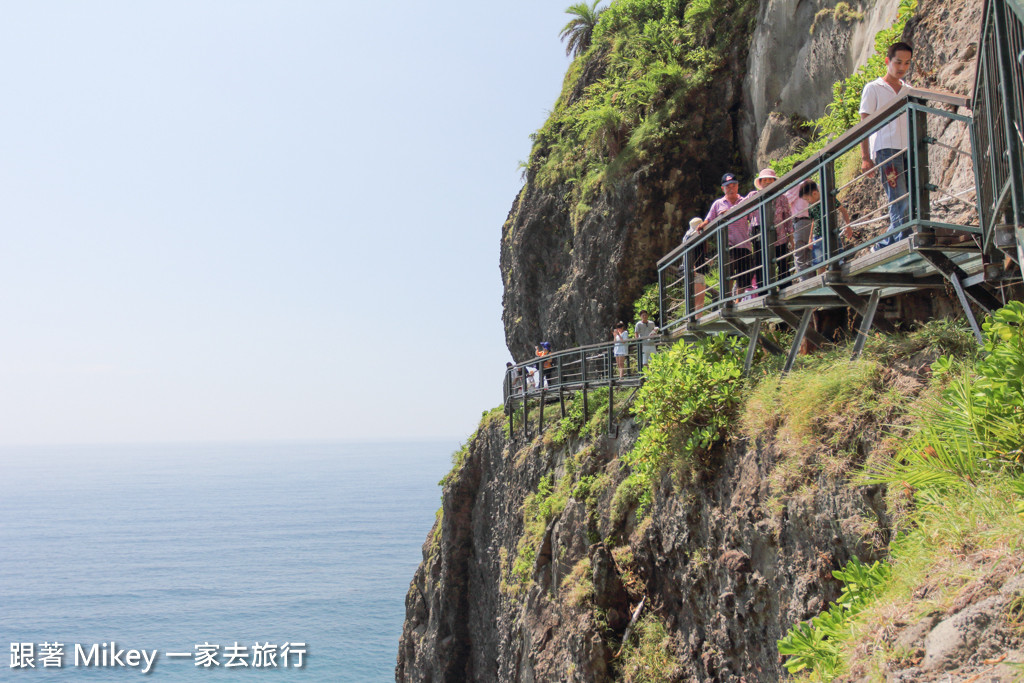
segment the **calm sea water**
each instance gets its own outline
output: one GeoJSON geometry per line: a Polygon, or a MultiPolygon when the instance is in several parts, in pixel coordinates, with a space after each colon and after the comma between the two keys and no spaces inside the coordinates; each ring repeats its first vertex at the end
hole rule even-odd
{"type": "Polygon", "coordinates": [[[392,681],[405,596],[441,498],[437,482],[449,467],[454,441],[392,444],[144,446],[0,449],[0,642],[4,650],[0,681],[122,680],[141,677],[141,668],[74,666],[74,647],[115,642],[117,647],[160,651],[149,679],[184,681],[217,680],[392,681]],[[305,643],[305,667],[278,668],[226,667],[226,646],[244,646],[251,664],[253,643],[305,643]],[[203,643],[221,646],[220,667],[196,667],[193,659],[167,659],[166,652],[192,652],[203,643]],[[36,669],[10,669],[10,646],[17,641],[36,644],[36,669]],[[37,644],[56,641],[64,644],[63,668],[42,668],[37,644]]]}

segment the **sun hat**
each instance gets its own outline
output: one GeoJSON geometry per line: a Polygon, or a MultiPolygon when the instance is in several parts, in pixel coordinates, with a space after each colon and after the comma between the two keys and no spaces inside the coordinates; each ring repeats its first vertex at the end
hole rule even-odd
{"type": "Polygon", "coordinates": [[[759,175],[757,176],[756,180],[770,179],[777,180],[777,176],[774,170],[770,168],[767,168],[760,171],[759,175]]]}
{"type": "Polygon", "coordinates": [[[695,217],[690,219],[689,224],[690,229],[695,230],[703,221],[703,219],[699,217],[695,217]]]}

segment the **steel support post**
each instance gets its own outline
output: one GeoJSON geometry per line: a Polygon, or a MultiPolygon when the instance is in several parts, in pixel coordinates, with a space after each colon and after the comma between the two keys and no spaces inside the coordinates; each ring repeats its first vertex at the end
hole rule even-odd
{"type": "Polygon", "coordinates": [[[979,344],[984,346],[984,337],[976,319],[971,309],[970,304],[965,290],[958,274],[954,272],[950,274],[949,279],[952,284],[963,309],[965,315],[979,344]]]}
{"type": "Polygon", "coordinates": [[[557,370],[558,392],[560,407],[560,416],[563,420],[566,415],[565,403],[563,385],[563,364],[562,362],[563,356],[557,356],[557,370]]]}
{"type": "Polygon", "coordinates": [[[528,418],[528,401],[524,388],[523,403],[523,408],[524,414],[522,419],[523,429],[523,435],[525,440],[529,441],[529,431],[528,427],[529,423],[528,418]]]}
{"type": "MultiPolygon", "coordinates": [[[[775,285],[778,281],[778,264],[775,259],[775,243],[778,237],[777,228],[774,222],[775,216],[775,203],[780,198],[777,196],[765,205],[762,218],[765,228],[763,233],[765,240],[763,247],[764,259],[766,266],[766,284],[775,285]]],[[[776,292],[779,287],[774,287],[770,292],[776,292]]]]}
{"type": "MultiPolygon", "coordinates": [[[[1020,230],[1024,225],[1024,160],[1022,160],[1022,145],[1018,144],[1014,128],[1014,122],[1024,125],[1024,111],[1017,111],[1010,80],[1013,69],[1013,56],[1009,43],[1009,31],[1006,21],[1007,8],[1004,0],[994,0],[995,37],[997,42],[1000,96],[1003,115],[1009,170],[1009,182],[1011,186],[1011,200],[1013,223],[1019,239],[1020,230]]],[[[1023,256],[1021,246],[1018,239],[1018,255],[1023,256]]]]}
{"type": "MultiPolygon", "coordinates": [[[[854,309],[857,313],[863,317],[867,317],[867,308],[871,299],[866,299],[845,285],[829,284],[830,288],[849,306],[854,309]]],[[[884,332],[889,333],[895,332],[894,326],[886,320],[879,320],[877,327],[884,332]]],[[[869,297],[876,293],[880,293],[881,289],[873,289],[869,297]]]]}
{"type": "Polygon", "coordinates": [[[581,369],[581,374],[583,409],[583,421],[585,425],[588,422],[589,418],[588,393],[587,366],[586,351],[580,351],[581,369]]]}
{"type": "Polygon", "coordinates": [[[716,234],[717,254],[717,260],[719,272],[719,294],[718,299],[720,307],[725,305],[723,303],[730,291],[728,286],[729,278],[729,274],[726,267],[726,257],[728,253],[727,228],[721,225],[716,234]]]}
{"type": "Polygon", "coordinates": [[[862,318],[861,324],[858,329],[858,335],[854,345],[854,348],[851,360],[857,359],[861,354],[874,320],[880,299],[880,290],[876,289],[871,292],[871,294],[861,314],[862,318]]]}
{"type": "MultiPolygon", "coordinates": [[[[930,221],[930,197],[928,165],[927,114],[916,109],[911,105],[908,110],[908,126],[910,135],[908,153],[908,191],[910,195],[910,220],[930,221]]],[[[919,224],[914,230],[920,233],[921,229],[919,224]]]]}
{"type": "Polygon", "coordinates": [[[747,350],[744,366],[744,375],[749,375],[757,346],[760,332],[761,323],[761,319],[756,319],[749,329],[749,333],[750,337],[747,350]]]}
{"type": "MultiPolygon", "coordinates": [[[[614,384],[614,367],[612,363],[609,363],[608,382],[608,434],[611,435],[613,430],[614,384]]],[[[613,360],[613,349],[609,349],[609,360],[613,360]]]]}
{"type": "Polygon", "coordinates": [[[693,250],[685,250],[682,256],[682,270],[684,299],[683,314],[684,320],[689,320],[694,308],[693,304],[694,300],[694,286],[692,274],[694,272],[693,255],[693,250]]]}
{"type": "Polygon", "coordinates": [[[799,324],[797,327],[793,343],[787,358],[782,374],[786,374],[791,370],[799,351],[800,346],[809,327],[815,309],[811,308],[806,308],[803,313],[799,324]]]}
{"type": "MultiPolygon", "coordinates": [[[[771,307],[770,310],[786,323],[794,331],[798,329],[800,324],[801,318],[787,309],[780,307],[771,307]]],[[[806,339],[819,348],[829,343],[829,340],[815,330],[808,328],[805,333],[806,339]]]]}
{"type": "Polygon", "coordinates": [[[543,384],[543,377],[540,391],[539,402],[538,430],[538,434],[543,434],[544,428],[544,418],[546,390],[543,384]]]}
{"type": "MultiPolygon", "coordinates": [[[[839,230],[838,201],[834,190],[836,186],[834,168],[834,160],[823,165],[821,172],[821,187],[820,192],[823,205],[822,217],[824,225],[822,226],[823,252],[824,260],[828,260],[836,253],[840,251],[839,230]]],[[[837,268],[833,264],[831,268],[837,268]]]]}

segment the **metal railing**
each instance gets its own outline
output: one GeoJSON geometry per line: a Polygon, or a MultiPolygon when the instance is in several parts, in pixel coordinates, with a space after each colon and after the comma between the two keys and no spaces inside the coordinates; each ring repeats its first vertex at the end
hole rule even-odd
{"type": "Polygon", "coordinates": [[[911,89],[910,94],[869,117],[761,192],[753,194],[709,224],[699,235],[681,244],[658,262],[661,330],[667,333],[714,310],[730,307],[743,300],[771,294],[826,270],[833,269],[863,249],[891,244],[913,233],[948,241],[966,241],[980,236],[970,117],[941,109],[932,104],[965,107],[969,101],[956,95],[911,89]],[[889,124],[906,127],[908,146],[891,154],[866,173],[859,172],[861,142],[889,124]],[[964,166],[968,172],[946,174],[951,180],[932,173],[932,169],[964,166]],[[846,202],[855,206],[859,217],[852,223],[842,220],[846,202]],[[817,184],[818,194],[801,195],[809,180],[817,184]],[[892,191],[883,191],[884,182],[891,183],[892,191]]]}
{"type": "Polygon", "coordinates": [[[599,343],[556,352],[518,363],[506,369],[503,385],[503,402],[509,418],[510,434],[516,434],[515,417],[518,405],[522,412],[520,427],[524,434],[529,434],[528,411],[531,400],[539,408],[538,421],[538,433],[543,431],[546,403],[558,400],[560,418],[566,415],[565,399],[568,394],[582,391],[583,421],[589,420],[588,392],[597,389],[609,390],[609,431],[613,430],[614,421],[613,410],[615,389],[621,387],[631,388],[641,385],[643,370],[650,358],[663,343],[661,335],[639,339],[633,338],[620,342],[599,343]]]}
{"type": "Polygon", "coordinates": [[[1019,263],[1024,261],[1024,131],[1024,7],[1019,0],[988,0],[984,11],[973,102],[975,129],[975,146],[979,168],[979,202],[986,250],[993,246],[1016,254],[1019,263]]]}

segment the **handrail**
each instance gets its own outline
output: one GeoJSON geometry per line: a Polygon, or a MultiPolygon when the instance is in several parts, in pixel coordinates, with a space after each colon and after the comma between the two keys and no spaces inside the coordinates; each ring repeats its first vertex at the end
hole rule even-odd
{"type": "MultiPolygon", "coordinates": [[[[901,114],[909,102],[917,100],[930,100],[963,108],[970,107],[970,99],[951,93],[913,88],[908,88],[907,94],[902,98],[897,99],[861,121],[808,158],[800,163],[759,194],[759,201],[769,201],[789,188],[796,182],[805,178],[818,166],[829,157],[836,156],[835,152],[840,149],[847,150],[851,147],[851,141],[857,144],[897,117],[893,114],[901,114]]],[[[743,214],[749,212],[749,205],[737,205],[719,216],[703,231],[706,232],[722,224],[732,223],[743,214]]],[[[684,245],[681,244],[657,261],[658,267],[680,253],[684,245]]]]}
{"type": "MultiPolygon", "coordinates": [[[[569,365],[598,360],[604,361],[609,359],[614,360],[614,351],[616,346],[624,345],[627,350],[626,357],[631,360],[637,360],[636,364],[629,366],[629,374],[622,379],[632,379],[638,376],[644,367],[644,347],[653,347],[664,343],[665,338],[659,335],[642,338],[630,338],[621,342],[610,341],[581,346],[555,352],[516,363],[506,369],[505,398],[506,403],[512,394],[520,396],[522,392],[509,392],[510,379],[519,370],[523,379],[527,379],[526,372],[542,366],[547,363],[552,363],[552,369],[564,368],[569,365]]],[[[579,379],[571,379],[567,381],[549,381],[543,390],[550,391],[567,386],[575,386],[581,383],[579,379]]],[[[600,384],[607,385],[610,375],[606,372],[596,376],[592,376],[586,379],[592,385],[600,384]]],[[[528,395],[540,393],[541,387],[534,390],[525,390],[528,395]]]]}
{"type": "MultiPolygon", "coordinates": [[[[914,89],[847,131],[764,190],[715,218],[698,236],[679,245],[658,261],[661,302],[660,328],[667,332],[708,312],[730,306],[740,300],[770,294],[838,264],[863,249],[885,241],[900,239],[907,230],[928,233],[939,227],[969,234],[981,231],[974,222],[947,222],[934,218],[929,196],[932,191],[953,195],[957,188],[939,188],[929,176],[929,149],[941,142],[929,132],[929,123],[938,118],[948,125],[955,122],[969,130],[971,117],[928,106],[925,98],[960,107],[968,105],[968,100],[957,95],[914,89]],[[897,212],[901,219],[880,234],[846,242],[840,236],[835,163],[880,129],[898,119],[904,119],[911,145],[895,154],[906,159],[893,182],[906,189],[896,193],[869,213],[897,212]],[[810,232],[810,218],[801,224],[794,218],[785,219],[789,225],[775,225],[775,203],[807,178],[816,180],[820,193],[818,236],[793,243],[779,256],[775,245],[781,241],[793,226],[810,232]],[[736,237],[750,227],[750,236],[736,237]],[[795,259],[793,268],[786,267],[789,258],[795,259]]],[[[872,174],[859,174],[846,185],[871,182],[872,174]]],[[[896,174],[900,166],[884,161],[879,164],[896,174]]],[[[940,148],[951,154],[957,152],[947,141],[940,148]]],[[[869,192],[884,197],[881,186],[875,185],[869,192]]]]}

